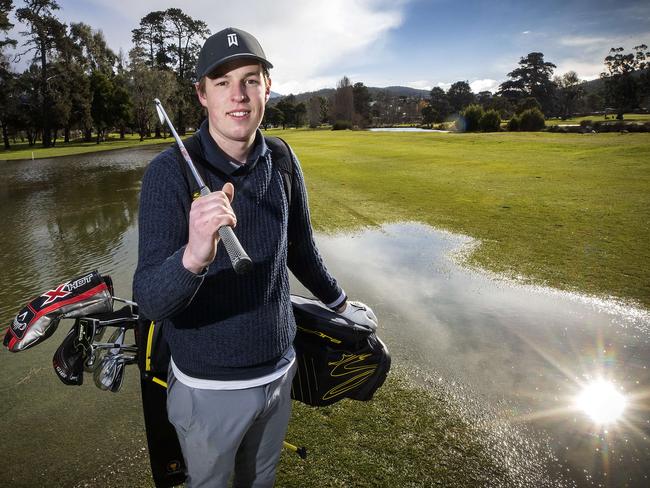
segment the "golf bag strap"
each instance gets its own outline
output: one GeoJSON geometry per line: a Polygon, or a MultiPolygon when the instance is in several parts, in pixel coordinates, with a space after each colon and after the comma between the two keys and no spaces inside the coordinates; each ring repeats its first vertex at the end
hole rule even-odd
{"type": "MultiPolygon", "coordinates": [[[[272,164],[279,170],[282,177],[288,205],[290,209],[292,198],[293,175],[295,166],[293,154],[288,144],[282,139],[278,137],[265,137],[265,140],[272,153],[272,164]]],[[[202,156],[202,150],[196,134],[185,140],[184,144],[190,156],[203,180],[207,181],[207,171],[213,171],[226,181],[230,180],[229,176],[210,165],[202,156]]],[[[193,200],[200,196],[200,189],[194,178],[188,165],[184,160],[179,151],[179,156],[177,159],[181,167],[192,196],[193,200]]]]}
{"type": "Polygon", "coordinates": [[[293,178],[295,163],[293,154],[287,142],[278,137],[265,137],[265,140],[272,153],[272,162],[280,172],[283,180],[289,208],[291,207],[293,178]]]}

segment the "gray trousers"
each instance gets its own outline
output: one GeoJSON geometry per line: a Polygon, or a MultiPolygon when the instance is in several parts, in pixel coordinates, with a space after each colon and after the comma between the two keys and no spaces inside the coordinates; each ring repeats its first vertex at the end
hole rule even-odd
{"type": "Polygon", "coordinates": [[[291,411],[291,384],[296,368],[295,363],[285,375],[267,385],[241,390],[210,390],[190,388],[178,381],[170,370],[168,381],[167,406],[169,419],[176,429],[188,471],[187,487],[195,488],[214,487],[225,488],[234,471],[233,487],[272,487],[291,411]]]}

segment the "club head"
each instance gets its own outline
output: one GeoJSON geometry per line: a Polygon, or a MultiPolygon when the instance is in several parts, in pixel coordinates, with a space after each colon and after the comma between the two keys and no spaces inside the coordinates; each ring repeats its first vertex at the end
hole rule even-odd
{"type": "Polygon", "coordinates": [[[79,386],[83,384],[83,374],[84,352],[77,342],[77,328],[73,326],[55,352],[53,359],[53,365],[55,372],[61,381],[67,385],[75,385],[79,386]]]}
{"type": "Polygon", "coordinates": [[[165,117],[163,112],[161,103],[159,99],[155,98],[154,101],[158,117],[161,124],[165,123],[165,117]]]}
{"type": "Polygon", "coordinates": [[[96,386],[100,389],[106,391],[117,392],[121,387],[123,381],[125,364],[123,358],[118,355],[111,354],[109,353],[104,357],[95,370],[93,377],[96,386]]]}
{"type": "Polygon", "coordinates": [[[118,345],[118,347],[98,351],[94,360],[95,363],[93,376],[95,384],[99,389],[115,392],[119,390],[122,384],[124,372],[124,358],[121,352],[121,346],[124,342],[126,331],[125,327],[118,327],[110,337],[109,342],[118,345]]]}

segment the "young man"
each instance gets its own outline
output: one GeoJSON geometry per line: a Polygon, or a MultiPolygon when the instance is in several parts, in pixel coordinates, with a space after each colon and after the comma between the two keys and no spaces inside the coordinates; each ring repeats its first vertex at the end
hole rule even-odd
{"type": "Polygon", "coordinates": [[[225,487],[234,471],[234,486],[272,487],[290,413],[290,389],[294,371],[294,326],[287,268],[321,301],[353,321],[376,326],[376,318],[368,306],[348,304],[346,295],[325,267],[313,240],[302,171],[295,161],[290,203],[285,192],[285,182],[259,129],[270,93],[271,82],[268,70],[272,67],[255,37],[241,30],[228,28],[207,39],[198,58],[196,94],[208,117],[193,138],[199,153],[194,163],[205,166],[210,195],[192,201],[179,150],[175,146],[158,155],[151,163],[143,179],[139,218],[139,261],[134,280],[134,293],[142,314],[153,320],[163,320],[163,334],[171,349],[167,404],[169,418],[176,429],[188,469],[188,487],[225,487]],[[230,225],[253,262],[252,272],[236,275],[216,231],[223,225],[230,225]]]}

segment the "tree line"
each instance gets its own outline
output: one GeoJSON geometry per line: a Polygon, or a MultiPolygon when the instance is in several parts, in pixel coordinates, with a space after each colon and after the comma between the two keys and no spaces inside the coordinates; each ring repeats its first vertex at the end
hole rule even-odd
{"type": "MultiPolygon", "coordinates": [[[[60,139],[68,143],[75,134],[87,141],[101,142],[110,130],[118,130],[123,139],[127,130],[138,133],[141,139],[152,135],[161,136],[163,130],[156,116],[152,99],[156,96],[163,101],[180,132],[184,133],[186,127],[196,127],[202,117],[202,111],[193,100],[193,70],[202,42],[211,34],[204,21],[193,19],[177,8],[152,12],[143,17],[132,33],[133,47],[127,55],[110,50],[102,33],[83,23],[64,24],[54,14],[60,8],[55,0],[25,0],[23,7],[15,9],[15,17],[25,29],[21,33],[26,42],[17,47],[17,40],[6,37],[0,41],[0,118],[4,147],[8,150],[17,136],[25,137],[31,146],[41,139],[43,147],[51,147],[60,139]],[[5,50],[8,45],[18,48],[18,57],[30,57],[31,63],[23,73],[15,73],[10,69],[11,63],[5,50]]],[[[14,0],[0,0],[0,32],[7,32],[14,26],[9,20],[14,0]]]]}
{"type": "Polygon", "coordinates": [[[495,114],[504,119],[514,120],[511,127],[516,131],[517,120],[525,113],[534,113],[537,118],[554,117],[566,119],[578,113],[613,112],[621,120],[624,113],[640,108],[642,102],[650,96],[650,55],[647,45],[642,44],[634,47],[634,53],[625,53],[622,47],[612,48],[604,61],[605,70],[600,74],[600,89],[587,91],[585,82],[580,80],[576,72],[570,71],[561,76],[553,76],[556,65],[545,60],[542,52],[533,52],[521,58],[516,69],[507,74],[508,80],[502,83],[495,94],[485,90],[474,95],[467,81],[459,81],[451,85],[447,92],[437,86],[431,90],[428,102],[422,111],[423,120],[426,125],[445,121],[453,114],[462,114],[469,131],[479,129],[480,123],[478,119],[481,113],[494,120],[495,114]]]}
{"type": "Polygon", "coordinates": [[[507,74],[508,79],[500,85],[496,93],[485,91],[474,94],[468,81],[458,81],[452,84],[447,91],[440,87],[434,87],[427,97],[396,95],[386,90],[377,90],[373,95],[362,82],[353,83],[345,76],[338,82],[336,90],[328,97],[314,95],[301,102],[293,93],[268,106],[264,126],[300,127],[306,125],[314,127],[328,122],[335,129],[402,124],[423,124],[429,126],[454,119],[459,131],[495,131],[500,129],[501,120],[508,120],[508,130],[538,130],[544,127],[545,118],[554,117],[566,119],[578,114],[611,113],[621,120],[624,113],[637,110],[650,95],[650,54],[646,45],[634,46],[634,53],[625,53],[622,47],[612,48],[604,61],[605,69],[600,77],[599,88],[588,90],[587,85],[573,70],[561,76],[553,76],[556,65],[545,60],[542,52],[533,52],[520,59],[517,68],[507,74]]]}
{"type": "MultiPolygon", "coordinates": [[[[149,12],[132,31],[133,48],[127,54],[110,50],[101,31],[81,22],[65,25],[55,16],[59,7],[56,0],[23,0],[23,6],[15,9],[15,17],[24,29],[21,33],[25,41],[20,45],[6,34],[14,27],[8,17],[14,9],[13,0],[0,0],[0,47],[0,125],[5,149],[10,149],[12,141],[27,139],[31,146],[40,140],[45,148],[79,138],[100,143],[110,131],[118,131],[123,138],[127,132],[139,133],[140,139],[163,136],[165,128],[158,121],[152,101],[154,95],[162,100],[180,133],[198,126],[203,117],[203,110],[194,100],[194,67],[201,44],[211,33],[204,21],[191,18],[178,8],[149,12]],[[30,57],[29,67],[22,73],[14,73],[6,49],[12,45],[21,57],[30,57]]],[[[402,124],[435,124],[457,117],[460,130],[498,130],[501,119],[509,119],[513,130],[536,126],[541,117],[569,117],[578,112],[591,113],[612,108],[621,119],[624,113],[636,109],[650,93],[649,53],[646,45],[641,44],[628,53],[621,47],[612,49],[605,59],[600,90],[588,92],[575,72],[553,77],[556,65],[545,60],[543,53],[533,52],[522,58],[496,93],[485,91],[475,94],[467,81],[456,81],[447,91],[435,86],[426,97],[415,95],[397,95],[386,90],[371,89],[344,76],[328,96],[315,95],[307,97],[291,95],[269,102],[263,122],[264,127],[293,127],[329,124],[335,129],[402,124]]]]}

